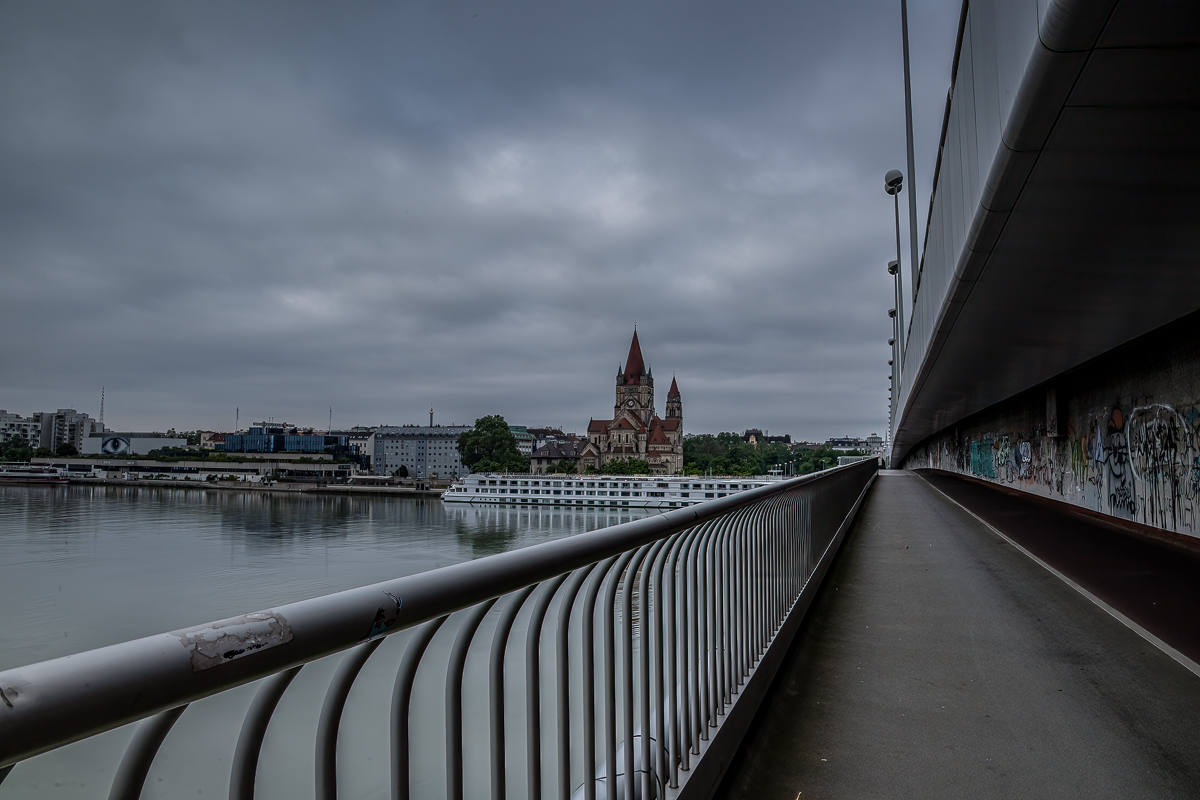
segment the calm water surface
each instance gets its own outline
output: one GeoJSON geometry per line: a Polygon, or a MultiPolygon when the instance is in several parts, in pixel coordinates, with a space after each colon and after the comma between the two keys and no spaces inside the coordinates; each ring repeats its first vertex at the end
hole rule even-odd
{"type": "MultiPolygon", "coordinates": [[[[427,570],[639,518],[646,512],[601,513],[451,505],[428,499],[277,494],[132,487],[0,487],[0,670],[427,570]]],[[[193,704],[174,728],[155,761],[143,798],[226,795],[233,748],[254,684],[193,704]]],[[[339,764],[353,765],[339,781],[344,797],[387,796],[386,703],[407,632],[390,637],[364,669],[351,695],[339,744],[339,764]]],[[[268,733],[260,765],[259,797],[312,797],[313,739],[320,703],[340,655],[306,666],[285,696],[268,733]]],[[[104,798],[135,726],[127,726],[19,764],[0,788],[0,800],[29,797],[104,798]]],[[[440,746],[442,726],[440,675],[419,675],[413,714],[429,732],[429,754],[415,766],[418,797],[442,794],[440,746]]],[[[486,792],[486,659],[473,656],[468,665],[467,704],[470,790],[486,792]]],[[[436,661],[448,647],[453,625],[431,645],[427,660],[436,661]]],[[[490,617],[477,635],[489,639],[490,617]]],[[[511,785],[515,797],[524,787],[511,785]]]]}
{"type": "Polygon", "coordinates": [[[0,487],[0,602],[5,622],[0,628],[0,670],[419,572],[638,518],[646,513],[604,514],[445,504],[435,499],[278,494],[132,487],[0,487]]]}

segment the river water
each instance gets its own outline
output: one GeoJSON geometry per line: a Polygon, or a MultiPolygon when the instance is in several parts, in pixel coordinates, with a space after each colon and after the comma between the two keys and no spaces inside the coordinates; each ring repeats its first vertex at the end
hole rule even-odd
{"type": "MultiPolygon", "coordinates": [[[[443,504],[440,500],[119,487],[0,487],[0,670],[423,571],[646,516],[637,510],[608,513],[443,504]]],[[[224,796],[228,786],[228,765],[244,709],[255,687],[244,688],[193,705],[171,732],[148,782],[145,797],[224,796]]],[[[337,656],[304,669],[283,702],[272,727],[307,728],[307,738],[268,735],[260,768],[260,797],[312,797],[311,732],[337,656]],[[294,768],[298,754],[305,754],[303,768],[294,768]],[[307,702],[288,702],[307,693],[307,702]]],[[[132,725],[20,764],[0,788],[0,797],[105,797],[132,725]]],[[[346,776],[343,796],[385,796],[386,756],[383,745],[345,728],[338,749],[362,755],[362,767],[346,776]]],[[[368,664],[359,683],[371,685],[372,670],[379,664],[379,687],[392,677],[405,634],[393,635],[368,664]]],[[[357,702],[367,716],[388,704],[358,697],[357,702]]],[[[357,683],[346,715],[351,713],[360,692],[357,683]]]]}

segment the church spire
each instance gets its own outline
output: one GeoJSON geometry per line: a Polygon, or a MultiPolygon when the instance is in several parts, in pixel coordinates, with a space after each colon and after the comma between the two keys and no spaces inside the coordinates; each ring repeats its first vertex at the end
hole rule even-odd
{"type": "Polygon", "coordinates": [[[645,367],[638,338],[637,333],[635,328],[628,356],[627,357],[624,372],[626,385],[639,383],[641,377],[645,371],[645,367]]]}
{"type": "Polygon", "coordinates": [[[673,397],[680,397],[680,392],[678,388],[676,380],[673,374],[672,382],[667,397],[669,399],[673,397]]]}

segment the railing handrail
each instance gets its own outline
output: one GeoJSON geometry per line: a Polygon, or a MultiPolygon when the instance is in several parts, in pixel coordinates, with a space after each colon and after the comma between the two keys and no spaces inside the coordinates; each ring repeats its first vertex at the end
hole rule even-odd
{"type": "Polygon", "coordinates": [[[0,672],[0,769],[55,748],[348,649],[367,640],[395,633],[636,548],[841,471],[859,470],[873,463],[868,460],[778,482],[646,518],[400,578],[279,606],[271,609],[164,633],[0,672]]]}

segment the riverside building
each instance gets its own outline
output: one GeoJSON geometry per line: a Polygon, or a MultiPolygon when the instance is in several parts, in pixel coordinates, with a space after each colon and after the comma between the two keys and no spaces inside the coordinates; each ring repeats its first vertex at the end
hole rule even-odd
{"type": "Polygon", "coordinates": [[[468,471],[461,461],[457,447],[458,438],[461,433],[472,430],[471,426],[439,426],[378,427],[367,442],[367,452],[371,455],[372,472],[377,475],[392,475],[403,465],[407,471],[407,477],[421,480],[452,479],[465,475],[468,471]]]}

